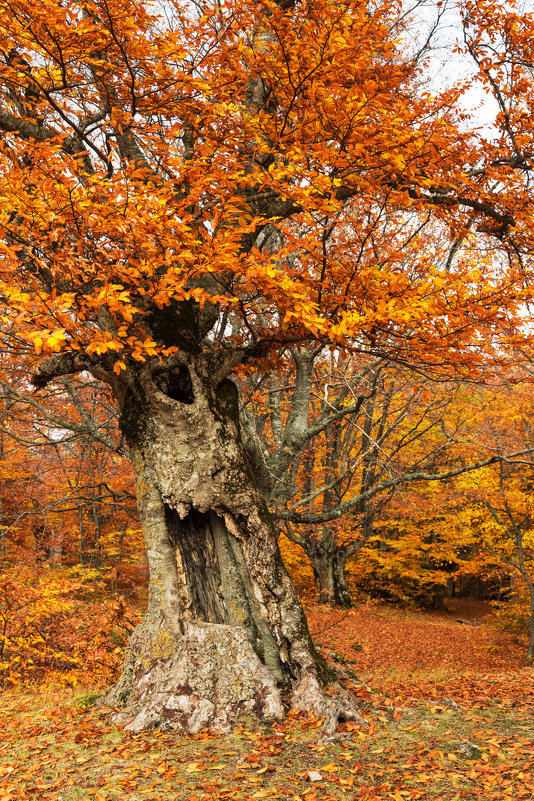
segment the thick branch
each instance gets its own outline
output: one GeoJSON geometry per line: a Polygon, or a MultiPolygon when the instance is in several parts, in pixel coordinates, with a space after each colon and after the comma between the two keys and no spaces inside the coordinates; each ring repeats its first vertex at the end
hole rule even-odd
{"type": "Polygon", "coordinates": [[[36,141],[45,141],[59,136],[58,132],[51,128],[39,125],[27,119],[23,119],[8,111],[0,108],[0,129],[7,132],[19,133],[25,139],[32,139],[36,141]]]}
{"type": "Polygon", "coordinates": [[[77,353],[67,352],[58,354],[47,359],[39,365],[36,372],[31,377],[31,382],[36,389],[43,388],[54,379],[61,376],[70,375],[84,371],[88,371],[95,375],[95,367],[87,356],[77,353]]]}

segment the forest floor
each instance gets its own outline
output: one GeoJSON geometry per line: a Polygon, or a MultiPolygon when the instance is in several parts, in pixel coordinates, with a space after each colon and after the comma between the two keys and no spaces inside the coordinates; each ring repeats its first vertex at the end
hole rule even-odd
{"type": "Polygon", "coordinates": [[[532,799],[534,795],[534,672],[524,667],[525,645],[489,627],[456,622],[458,617],[471,622],[488,610],[475,604],[458,606],[447,614],[406,613],[375,604],[346,612],[315,608],[309,610],[310,629],[323,654],[345,674],[361,701],[370,725],[368,732],[344,723],[344,739],[334,743],[321,743],[320,721],[298,715],[275,727],[244,728],[226,737],[207,733],[186,737],[155,732],[133,736],[110,724],[107,713],[86,708],[81,690],[51,685],[3,691],[0,710],[0,801],[112,801],[127,798],[133,801],[213,801],[217,799],[279,799],[283,801],[354,801],[431,801],[532,799]]]}

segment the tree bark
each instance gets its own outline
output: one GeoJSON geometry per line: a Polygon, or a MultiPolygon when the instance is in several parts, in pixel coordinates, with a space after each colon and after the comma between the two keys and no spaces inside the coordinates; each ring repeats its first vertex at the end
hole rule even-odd
{"type": "Polygon", "coordinates": [[[338,685],[333,695],[325,692],[331,678],[311,642],[304,613],[282,562],[271,520],[264,499],[255,487],[240,439],[236,385],[226,378],[216,384],[215,372],[205,357],[191,356],[186,363],[163,375],[140,375],[135,392],[130,390],[122,402],[121,426],[129,445],[136,476],[138,506],[143,526],[150,572],[149,602],[144,620],[131,636],[121,677],[103,699],[106,704],[125,706],[117,719],[134,732],[154,726],[196,732],[203,728],[227,731],[244,713],[268,720],[281,720],[288,705],[324,716],[327,729],[334,730],[340,717],[364,722],[352,697],[338,685]]]}
{"type": "Polygon", "coordinates": [[[308,554],[311,561],[318,592],[318,603],[346,607],[352,607],[352,602],[345,574],[345,565],[347,556],[342,548],[337,547],[332,550],[325,550],[319,547],[312,547],[308,549],[308,554]]]}

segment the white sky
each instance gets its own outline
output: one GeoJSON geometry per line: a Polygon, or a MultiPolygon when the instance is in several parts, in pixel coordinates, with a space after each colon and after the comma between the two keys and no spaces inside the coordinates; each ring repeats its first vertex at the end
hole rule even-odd
{"type": "MultiPolygon", "coordinates": [[[[437,92],[441,91],[460,81],[464,81],[475,75],[476,70],[470,56],[452,52],[456,45],[464,46],[460,9],[460,3],[456,0],[445,0],[438,5],[437,0],[427,0],[413,12],[414,26],[414,34],[417,42],[424,43],[439,11],[442,12],[439,30],[434,36],[429,58],[430,88],[437,92]]],[[[486,127],[485,135],[489,135],[492,121],[498,110],[495,98],[485,93],[480,83],[474,82],[472,87],[466,92],[460,105],[463,110],[471,115],[470,127],[486,127]]],[[[534,11],[534,0],[524,0],[522,4],[534,11]]],[[[412,7],[417,0],[406,0],[407,7],[412,7]]]]}

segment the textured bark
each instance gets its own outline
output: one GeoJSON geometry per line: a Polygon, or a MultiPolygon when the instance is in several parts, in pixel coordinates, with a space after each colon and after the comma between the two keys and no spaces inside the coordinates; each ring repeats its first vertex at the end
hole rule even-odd
{"type": "Polygon", "coordinates": [[[287,704],[325,716],[328,727],[334,729],[339,717],[357,719],[364,725],[354,700],[338,686],[334,696],[324,692],[330,677],[312,645],[303,611],[281,560],[274,531],[264,499],[255,487],[240,439],[236,389],[228,378],[216,384],[214,367],[200,357],[192,357],[171,374],[140,377],[138,390],[125,396],[120,424],[129,443],[136,476],[138,504],[145,536],[150,573],[149,604],[144,620],[132,636],[120,679],[105,698],[106,703],[125,706],[118,719],[135,731],[154,726],[197,731],[204,727],[227,730],[243,713],[270,720],[282,718],[287,704]]]}
{"type": "Polygon", "coordinates": [[[342,548],[335,548],[329,552],[318,547],[308,549],[308,554],[310,558],[318,591],[318,603],[347,607],[351,607],[352,603],[345,574],[346,555],[342,548]]]}

